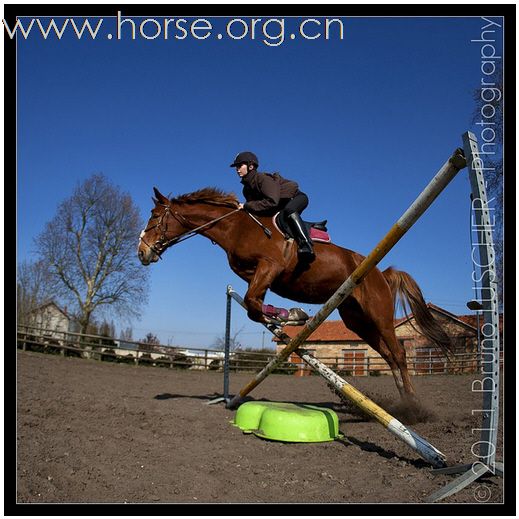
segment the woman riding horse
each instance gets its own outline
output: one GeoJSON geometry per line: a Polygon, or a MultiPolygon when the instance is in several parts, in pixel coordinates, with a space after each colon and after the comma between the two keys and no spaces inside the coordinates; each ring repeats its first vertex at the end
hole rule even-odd
{"type": "MultiPolygon", "coordinates": [[[[259,322],[270,322],[263,312],[264,298],[268,289],[284,298],[308,304],[324,304],[364,259],[362,255],[334,244],[315,243],[315,259],[308,263],[301,263],[292,245],[273,227],[272,218],[258,217],[263,227],[271,227],[269,236],[242,210],[235,195],[208,188],[169,199],[155,189],[155,205],[146,228],[141,232],[138,253],[141,263],[146,266],[158,261],[167,248],[197,234],[203,235],[226,250],[231,269],[249,285],[244,298],[250,319],[259,322]]],[[[449,338],[433,317],[416,282],[408,273],[389,268],[382,272],[375,267],[363,281],[337,308],[346,326],[357,334],[382,356],[391,368],[398,389],[403,399],[417,401],[407,366],[405,349],[395,335],[394,307],[400,297],[405,307],[409,305],[419,327],[431,345],[436,345],[448,355],[452,346],[449,338]]]]}
{"type": "Polygon", "coordinates": [[[295,237],[298,247],[298,256],[303,261],[310,261],[315,257],[311,239],[305,225],[299,216],[308,205],[308,196],[300,190],[296,182],[284,178],[277,173],[272,174],[258,172],[259,161],[256,155],[249,151],[239,152],[230,167],[235,167],[243,185],[243,194],[246,200],[246,204],[240,204],[240,207],[250,212],[260,215],[272,215],[281,210],[284,219],[289,225],[295,237]]]}

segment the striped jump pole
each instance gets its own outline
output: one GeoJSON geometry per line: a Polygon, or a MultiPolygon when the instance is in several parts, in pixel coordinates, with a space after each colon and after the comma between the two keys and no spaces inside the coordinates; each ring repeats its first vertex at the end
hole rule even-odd
{"type": "MultiPolygon", "coordinates": [[[[408,428],[345,380],[303,348],[297,348],[296,353],[301,358],[324,378],[337,390],[368,415],[372,417],[394,435],[413,449],[426,461],[436,468],[442,468],[446,466],[446,456],[414,431],[408,428]]],[[[266,328],[282,342],[288,345],[291,339],[282,329],[274,324],[263,323],[266,328]]],[[[246,310],[246,305],[240,295],[229,286],[226,292],[246,310]]]]}
{"type": "Polygon", "coordinates": [[[293,353],[352,292],[362,281],[365,277],[381,260],[422,215],[458,172],[466,166],[466,161],[462,149],[458,148],[438,172],[418,197],[393,226],[386,235],[315,315],[304,327],[299,334],[246,385],[230,401],[227,407],[231,408],[236,407],[240,400],[258,385],[275,369],[293,353]]]}

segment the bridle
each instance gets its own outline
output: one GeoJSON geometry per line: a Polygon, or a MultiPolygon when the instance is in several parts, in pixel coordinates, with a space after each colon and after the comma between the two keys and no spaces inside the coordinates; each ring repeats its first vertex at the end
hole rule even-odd
{"type": "Polygon", "coordinates": [[[159,216],[155,216],[149,220],[159,219],[157,223],[150,225],[141,232],[140,236],[140,240],[156,254],[162,260],[161,256],[166,249],[171,246],[181,242],[198,234],[203,229],[239,211],[240,207],[208,222],[183,233],[172,238],[167,239],[167,218],[164,225],[162,225],[167,214],[175,218],[180,223],[185,226],[192,226],[193,224],[185,217],[176,211],[172,212],[169,204],[157,204],[164,208],[164,212],[159,216]],[[158,240],[152,245],[148,244],[143,238],[146,233],[154,228],[158,228],[160,233],[158,240]]]}

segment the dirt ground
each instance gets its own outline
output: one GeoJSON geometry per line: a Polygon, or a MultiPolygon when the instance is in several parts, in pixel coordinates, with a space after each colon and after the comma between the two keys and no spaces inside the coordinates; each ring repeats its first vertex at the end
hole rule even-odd
{"type": "MultiPolygon", "coordinates": [[[[422,503],[426,497],[452,480],[452,476],[430,474],[431,467],[379,424],[369,420],[331,393],[323,379],[317,376],[299,378],[285,375],[271,375],[250,394],[251,398],[314,404],[333,408],[338,414],[344,439],[325,443],[283,443],[261,439],[251,434],[245,434],[230,424],[236,412],[225,408],[224,404],[207,405],[208,401],[223,392],[223,373],[175,370],[164,368],[123,365],[17,351],[17,503],[422,503]]],[[[472,463],[471,447],[479,440],[479,418],[471,416],[471,410],[481,408],[480,394],[471,392],[474,375],[446,376],[415,376],[414,383],[426,409],[412,428],[448,456],[449,464],[472,463]]],[[[398,411],[398,395],[391,376],[348,378],[351,383],[408,425],[413,421],[398,411]]],[[[495,477],[485,477],[455,495],[445,499],[445,503],[500,503],[503,499],[503,479],[495,477]]],[[[233,395],[253,377],[251,373],[231,374],[230,391],[233,395]]],[[[498,445],[497,459],[502,460],[502,445],[498,445]]]]}

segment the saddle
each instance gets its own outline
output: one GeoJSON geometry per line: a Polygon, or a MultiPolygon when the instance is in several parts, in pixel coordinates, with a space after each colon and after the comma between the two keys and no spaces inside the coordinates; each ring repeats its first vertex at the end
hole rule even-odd
{"type": "MultiPolygon", "coordinates": [[[[319,222],[309,222],[303,220],[310,237],[313,241],[323,243],[331,243],[331,239],[327,230],[326,223],[327,225],[327,219],[319,222]]],[[[290,238],[294,239],[295,238],[291,229],[280,211],[273,218],[273,223],[280,233],[283,234],[286,239],[290,238]]]]}

